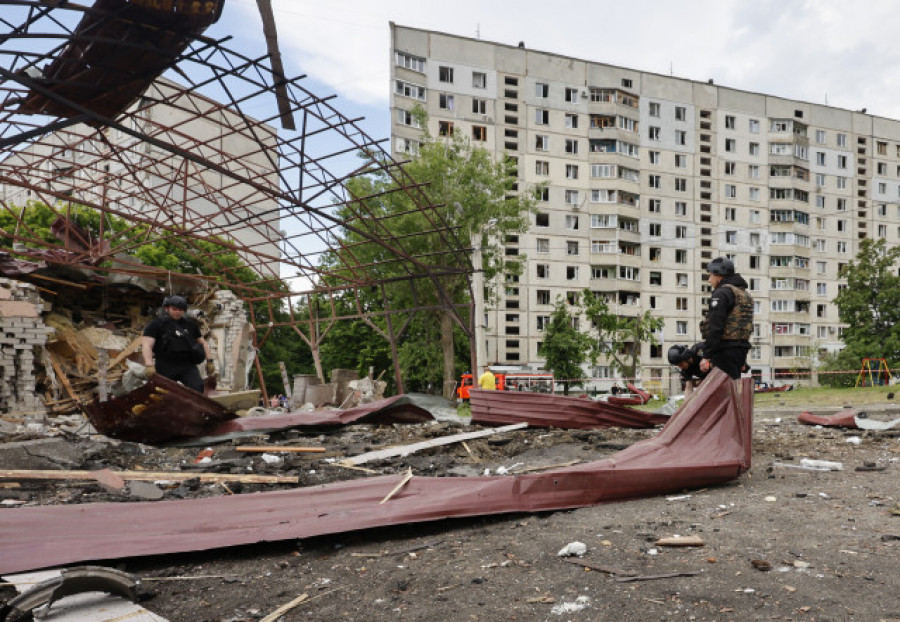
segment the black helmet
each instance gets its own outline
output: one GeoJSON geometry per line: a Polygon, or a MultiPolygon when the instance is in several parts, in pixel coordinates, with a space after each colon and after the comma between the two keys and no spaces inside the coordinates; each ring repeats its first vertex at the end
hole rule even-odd
{"type": "Polygon", "coordinates": [[[676,365],[688,359],[692,354],[686,345],[674,345],[669,348],[667,356],[669,363],[672,365],[676,365]]]}
{"type": "Polygon", "coordinates": [[[711,274],[726,276],[730,276],[735,274],[735,269],[733,261],[725,257],[717,257],[709,262],[707,266],[707,272],[711,274]]]}
{"type": "Polygon", "coordinates": [[[188,304],[185,298],[181,296],[176,295],[172,295],[166,297],[163,301],[163,307],[172,306],[186,311],[188,308],[188,304]]]}

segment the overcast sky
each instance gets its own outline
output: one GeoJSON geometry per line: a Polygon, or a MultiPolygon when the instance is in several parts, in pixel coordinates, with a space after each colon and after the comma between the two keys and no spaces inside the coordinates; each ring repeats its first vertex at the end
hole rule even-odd
{"type": "MultiPolygon", "coordinates": [[[[715,84],[856,110],[865,107],[870,114],[900,119],[900,9],[894,0],[633,0],[624,1],[572,0],[566,3],[526,0],[455,0],[449,3],[423,0],[330,0],[326,2],[272,0],[287,75],[309,75],[311,89],[320,95],[338,94],[337,106],[349,116],[366,116],[363,126],[372,136],[385,137],[389,134],[387,107],[389,83],[389,22],[512,45],[523,41],[528,48],[701,81],[715,79],[715,84]]],[[[237,37],[231,47],[261,55],[264,46],[255,0],[230,0],[221,19],[207,34],[220,36],[227,33],[237,37]]]]}

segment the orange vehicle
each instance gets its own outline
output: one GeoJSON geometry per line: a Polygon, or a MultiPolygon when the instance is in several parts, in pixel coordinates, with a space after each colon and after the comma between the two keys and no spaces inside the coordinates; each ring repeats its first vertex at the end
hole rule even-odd
{"type": "MultiPolygon", "coordinates": [[[[503,391],[523,391],[552,394],[554,390],[554,377],[552,373],[526,373],[514,372],[504,373],[495,373],[496,389],[503,391]]],[[[475,382],[473,374],[467,373],[461,375],[460,385],[457,391],[457,395],[460,399],[468,400],[470,396],[470,391],[475,382]]]]}

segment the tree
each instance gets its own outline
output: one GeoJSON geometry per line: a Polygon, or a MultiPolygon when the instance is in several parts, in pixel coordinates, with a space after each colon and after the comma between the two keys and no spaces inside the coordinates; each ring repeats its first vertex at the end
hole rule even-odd
{"type": "MultiPolygon", "coordinates": [[[[395,283],[386,285],[382,306],[389,301],[393,309],[428,307],[435,310],[421,317],[419,327],[403,335],[405,348],[419,349],[416,356],[406,355],[404,360],[415,365],[417,373],[442,371],[443,378],[433,376],[434,382],[441,382],[447,394],[458,376],[457,344],[460,332],[468,332],[472,318],[462,312],[471,302],[468,252],[456,255],[447,252],[447,236],[456,236],[458,246],[479,248],[481,264],[474,267],[483,273],[489,301],[495,292],[496,277],[501,274],[520,274],[524,257],[505,255],[506,236],[527,230],[536,198],[533,192],[514,192],[517,175],[514,161],[507,158],[495,163],[486,150],[473,144],[459,132],[435,139],[426,131],[418,151],[403,168],[418,185],[442,221],[454,225],[452,231],[434,232],[434,221],[412,203],[415,192],[397,192],[398,181],[390,174],[392,163],[385,161],[369,169],[366,174],[348,180],[347,188],[360,203],[339,207],[338,214],[347,224],[341,240],[345,249],[351,249],[356,262],[371,266],[368,276],[395,283]],[[372,241],[371,236],[381,236],[386,225],[408,254],[441,273],[440,284],[447,297],[441,299],[434,284],[421,283],[414,288],[405,282],[407,264],[398,261],[382,246],[372,241]],[[436,334],[440,347],[434,348],[436,334]],[[431,323],[437,330],[426,328],[431,323]]],[[[326,256],[323,266],[345,274],[346,256],[343,249],[326,256]]],[[[422,127],[427,127],[427,118],[420,106],[413,113],[422,127]]]]}
{"type": "Polygon", "coordinates": [[[581,364],[586,358],[591,349],[591,338],[575,327],[565,301],[557,299],[549,324],[545,330],[544,339],[541,352],[545,359],[546,365],[562,383],[564,388],[564,394],[568,395],[570,385],[579,386],[583,384],[581,364]]]}
{"type": "Polygon", "coordinates": [[[847,281],[847,286],[834,299],[841,322],[846,325],[843,330],[843,340],[846,345],[846,354],[842,353],[841,361],[846,362],[855,358],[858,367],[862,358],[886,358],[889,364],[900,360],[900,277],[897,273],[898,260],[900,260],[900,247],[888,245],[884,239],[877,240],[864,239],[856,258],[845,266],[841,274],[847,281]]]}
{"type": "Polygon", "coordinates": [[[620,316],[611,312],[605,299],[586,289],[582,294],[582,309],[597,333],[596,339],[592,345],[591,357],[594,362],[602,356],[608,360],[613,368],[618,370],[627,378],[635,378],[640,365],[640,355],[642,344],[648,342],[653,345],[659,344],[657,336],[664,326],[664,320],[653,316],[649,310],[637,317],[620,316]]]}

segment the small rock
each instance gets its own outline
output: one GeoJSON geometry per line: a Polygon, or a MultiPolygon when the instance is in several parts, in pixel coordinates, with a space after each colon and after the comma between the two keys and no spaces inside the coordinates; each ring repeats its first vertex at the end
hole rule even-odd
{"type": "Polygon", "coordinates": [[[771,571],[772,567],[771,563],[765,560],[759,559],[751,560],[751,564],[755,569],[766,572],[771,571]]]}
{"type": "Polygon", "coordinates": [[[587,545],[581,542],[575,541],[568,544],[558,552],[558,556],[563,557],[577,556],[582,557],[587,551],[587,545]]]}

